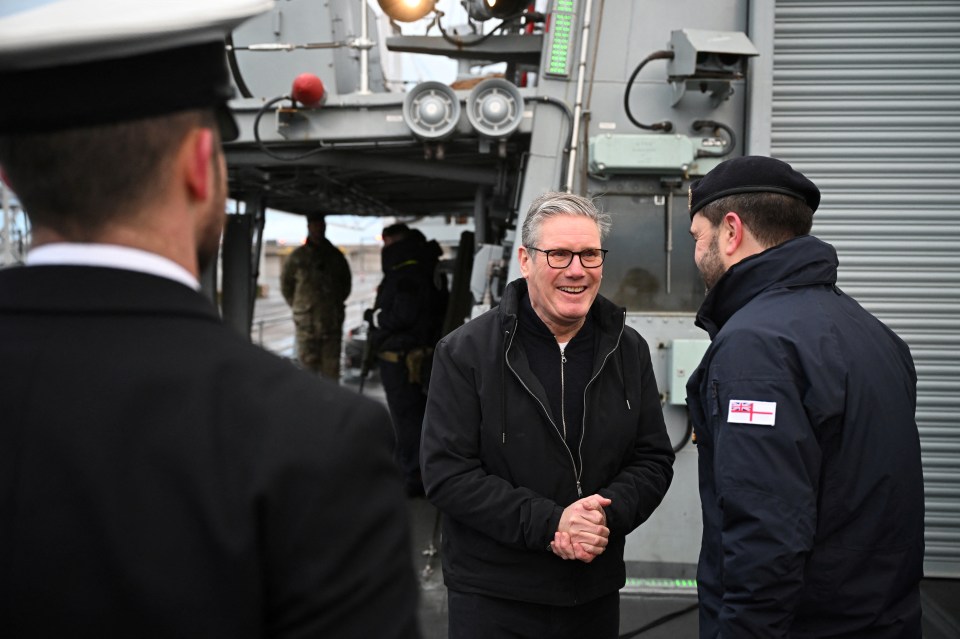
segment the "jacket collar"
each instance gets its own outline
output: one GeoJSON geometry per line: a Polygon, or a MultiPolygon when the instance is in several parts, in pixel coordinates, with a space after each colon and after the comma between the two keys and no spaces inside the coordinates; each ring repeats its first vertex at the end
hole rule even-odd
{"type": "MultiPolygon", "coordinates": [[[[624,328],[625,322],[625,309],[616,305],[602,296],[598,295],[589,311],[600,334],[598,346],[597,361],[595,365],[596,371],[608,353],[616,347],[624,328]]],[[[515,331],[522,298],[527,295],[527,283],[525,279],[519,278],[507,284],[498,308],[502,331],[515,331]]]]}
{"type": "Polygon", "coordinates": [[[55,314],[66,313],[109,313],[185,315],[221,322],[216,308],[207,298],[185,285],[163,277],[129,270],[92,266],[40,265],[25,267],[11,267],[0,271],[0,311],[34,312],[55,314]]]}
{"type": "Polygon", "coordinates": [[[745,259],[731,267],[708,293],[697,314],[696,325],[707,331],[712,340],[733,315],[760,293],[774,289],[800,286],[831,285],[836,284],[838,261],[835,248],[813,236],[806,235],[792,239],[745,259]]]}

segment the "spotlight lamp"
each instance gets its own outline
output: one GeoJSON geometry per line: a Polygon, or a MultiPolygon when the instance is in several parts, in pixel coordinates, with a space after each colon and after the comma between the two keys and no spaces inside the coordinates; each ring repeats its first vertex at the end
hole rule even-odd
{"type": "Polygon", "coordinates": [[[467,10],[471,18],[477,20],[481,21],[493,18],[505,19],[518,14],[522,12],[530,2],[530,0],[462,0],[462,3],[467,10]]]}
{"type": "Polygon", "coordinates": [[[691,29],[680,29],[671,32],[670,48],[672,53],[667,69],[668,77],[674,89],[674,107],[681,100],[688,85],[699,87],[704,92],[710,91],[713,107],[717,106],[732,95],[731,81],[742,79],[745,75],[748,59],[758,55],[758,50],[743,32],[714,31],[691,29]]]}
{"type": "Polygon", "coordinates": [[[489,78],[477,84],[470,93],[466,102],[466,110],[469,122],[481,136],[494,139],[506,139],[519,127],[523,118],[523,98],[515,85],[501,78],[489,78]]]}
{"type": "MultiPolygon", "coordinates": [[[[421,19],[434,10],[435,6],[436,0],[378,0],[378,3],[385,14],[394,20],[401,22],[412,22],[421,19]]],[[[490,0],[482,0],[485,2],[490,0]]]]}
{"type": "Polygon", "coordinates": [[[404,121],[416,137],[426,141],[437,141],[445,139],[454,134],[460,117],[461,110],[459,98],[449,86],[433,81],[427,81],[417,85],[406,94],[402,111],[404,121]]]}

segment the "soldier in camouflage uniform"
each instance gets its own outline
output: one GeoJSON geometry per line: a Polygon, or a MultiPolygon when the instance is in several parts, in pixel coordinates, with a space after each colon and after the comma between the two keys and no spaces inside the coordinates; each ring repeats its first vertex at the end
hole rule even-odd
{"type": "Polygon", "coordinates": [[[292,252],[285,264],[281,276],[281,292],[293,311],[293,318],[296,326],[297,348],[300,361],[304,367],[333,380],[339,380],[342,331],[345,313],[344,303],[351,290],[351,272],[347,261],[343,254],[325,238],[326,225],[323,215],[308,215],[308,238],[306,243],[292,252]]]}

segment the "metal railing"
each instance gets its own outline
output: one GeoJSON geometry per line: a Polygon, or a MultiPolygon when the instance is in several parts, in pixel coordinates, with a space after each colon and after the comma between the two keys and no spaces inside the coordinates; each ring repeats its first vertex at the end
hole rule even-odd
{"type": "Polygon", "coordinates": [[[289,324],[289,334],[282,337],[293,341],[294,329],[292,314],[290,313],[283,314],[261,317],[255,317],[252,324],[251,338],[254,343],[268,350],[272,350],[276,352],[277,349],[270,348],[270,345],[265,343],[265,328],[283,323],[289,324]]]}

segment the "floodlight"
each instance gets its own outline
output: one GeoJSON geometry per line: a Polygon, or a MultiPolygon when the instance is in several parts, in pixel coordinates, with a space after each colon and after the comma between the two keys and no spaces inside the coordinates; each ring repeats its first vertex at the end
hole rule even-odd
{"type": "Polygon", "coordinates": [[[462,0],[462,3],[467,10],[471,18],[482,21],[492,18],[497,18],[504,19],[519,14],[530,4],[530,0],[462,0]]]}
{"type": "Polygon", "coordinates": [[[469,95],[466,104],[466,110],[469,122],[481,136],[496,139],[508,138],[519,126],[523,118],[523,98],[515,85],[501,78],[488,78],[477,84],[469,95]]]}
{"type": "Polygon", "coordinates": [[[758,55],[758,50],[743,32],[712,31],[689,29],[671,31],[670,47],[672,54],[667,70],[669,80],[673,87],[673,106],[681,100],[689,85],[698,88],[703,92],[709,92],[714,108],[734,93],[730,82],[744,78],[748,58],[758,55]]]}
{"type": "Polygon", "coordinates": [[[426,81],[417,85],[406,94],[402,112],[404,121],[418,139],[430,141],[438,141],[451,136],[455,131],[460,117],[461,109],[459,99],[454,91],[449,86],[433,81],[426,81]]]}
{"type": "Polygon", "coordinates": [[[379,5],[386,15],[392,19],[401,22],[412,22],[421,19],[429,13],[434,10],[436,0],[378,0],[379,5]]]}
{"type": "Polygon", "coordinates": [[[689,29],[671,31],[670,49],[674,52],[674,57],[668,64],[668,76],[672,79],[738,79],[743,77],[747,59],[758,55],[758,51],[746,35],[741,32],[712,31],[689,29]]]}

